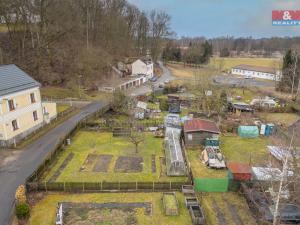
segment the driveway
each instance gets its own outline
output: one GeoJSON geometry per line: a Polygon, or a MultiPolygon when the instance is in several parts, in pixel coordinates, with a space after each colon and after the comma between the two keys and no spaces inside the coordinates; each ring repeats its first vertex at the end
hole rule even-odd
{"type": "Polygon", "coordinates": [[[18,154],[16,158],[12,158],[9,162],[3,163],[0,169],[0,225],[5,225],[9,224],[10,213],[13,206],[15,191],[19,185],[24,184],[25,180],[43,161],[64,136],[65,136],[76,126],[78,122],[85,118],[89,115],[99,110],[105,106],[105,104],[100,102],[93,102],[85,107],[76,115],[70,118],[50,131],[39,139],[30,145],[20,152],[18,154]]]}
{"type": "Polygon", "coordinates": [[[159,84],[165,84],[163,83],[167,80],[171,81],[176,79],[176,77],[172,76],[172,75],[168,68],[165,67],[161,61],[158,61],[159,65],[162,69],[163,70],[163,74],[160,76],[156,82],[151,82],[149,81],[143,85],[138,88],[133,89],[129,91],[129,95],[133,96],[142,95],[152,92],[153,88],[155,90],[159,90],[163,88],[159,88],[159,84]]]}

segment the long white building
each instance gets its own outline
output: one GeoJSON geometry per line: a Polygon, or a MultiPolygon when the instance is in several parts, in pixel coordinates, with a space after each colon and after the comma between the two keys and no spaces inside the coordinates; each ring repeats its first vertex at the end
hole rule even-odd
{"type": "Polygon", "coordinates": [[[237,75],[243,76],[247,78],[258,78],[272,80],[277,80],[277,81],[281,79],[281,71],[275,69],[270,67],[255,66],[242,64],[237,66],[236,66],[231,69],[231,73],[237,75]]]}

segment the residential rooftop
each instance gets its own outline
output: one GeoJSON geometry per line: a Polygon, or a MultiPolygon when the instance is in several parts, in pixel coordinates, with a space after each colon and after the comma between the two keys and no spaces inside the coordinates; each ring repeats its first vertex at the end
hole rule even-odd
{"type": "Polygon", "coordinates": [[[35,80],[22,70],[14,64],[9,64],[11,65],[4,65],[0,66],[0,96],[3,96],[14,93],[33,88],[41,86],[40,85],[40,83],[35,80]]]}

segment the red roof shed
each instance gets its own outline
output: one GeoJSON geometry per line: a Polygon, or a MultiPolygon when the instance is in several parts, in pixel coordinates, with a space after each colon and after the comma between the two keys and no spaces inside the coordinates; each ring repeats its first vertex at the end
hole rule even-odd
{"type": "Polygon", "coordinates": [[[233,179],[239,181],[247,181],[251,180],[252,176],[251,167],[249,165],[245,164],[229,162],[228,161],[227,166],[229,170],[232,174],[233,175],[233,179]]]}
{"type": "Polygon", "coordinates": [[[215,122],[207,120],[199,119],[191,119],[193,120],[186,121],[184,124],[184,132],[189,132],[204,131],[219,134],[220,132],[220,131],[215,122]]]}

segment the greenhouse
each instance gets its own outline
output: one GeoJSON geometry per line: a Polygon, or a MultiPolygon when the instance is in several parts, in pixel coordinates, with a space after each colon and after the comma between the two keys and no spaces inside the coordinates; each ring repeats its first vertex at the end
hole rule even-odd
{"type": "Polygon", "coordinates": [[[186,175],[186,171],[185,162],[183,157],[181,145],[180,143],[181,129],[167,127],[165,133],[165,153],[166,157],[167,175],[170,176],[184,176],[186,175]]]}

